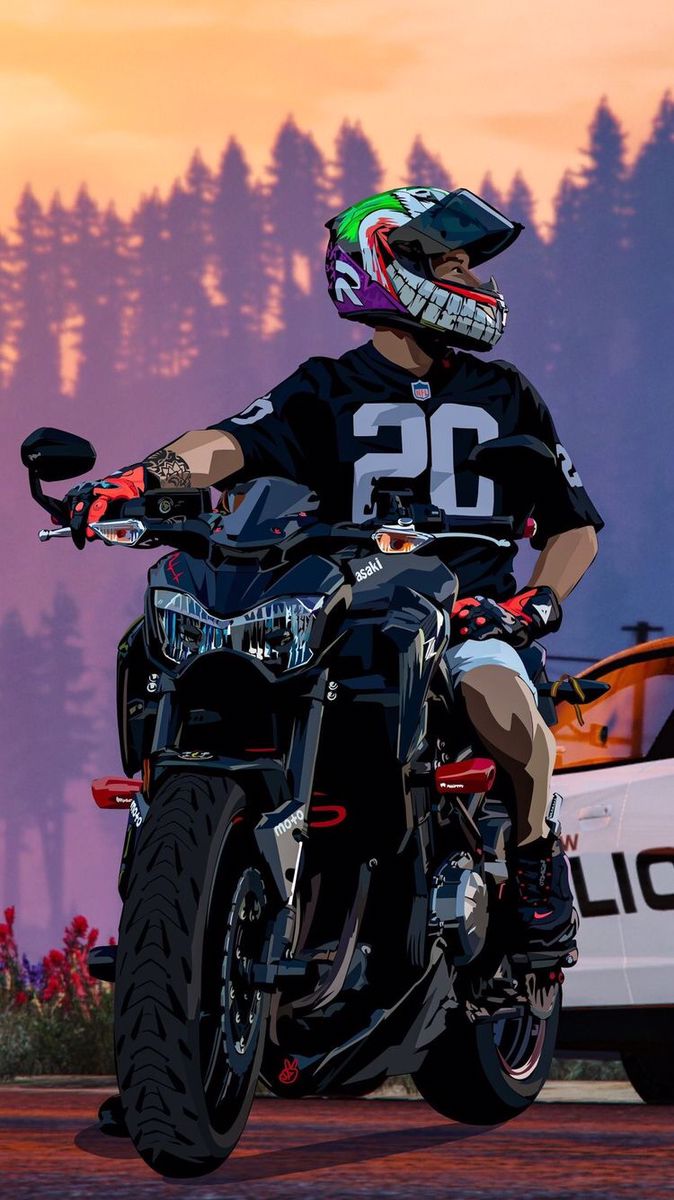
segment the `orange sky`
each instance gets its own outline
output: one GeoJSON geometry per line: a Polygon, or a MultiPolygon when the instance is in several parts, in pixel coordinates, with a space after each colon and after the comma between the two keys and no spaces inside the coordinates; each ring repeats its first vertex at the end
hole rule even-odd
{"type": "Polygon", "coordinates": [[[29,179],[39,196],[47,198],[56,187],[68,201],[83,178],[99,201],[114,198],[125,213],[141,191],[158,184],[163,190],[183,169],[195,145],[213,165],[230,133],[242,140],[257,174],[263,172],[277,124],[290,112],[328,154],[341,119],[359,120],[377,146],[387,171],[385,184],[403,181],[405,155],[416,132],[445,162],[457,183],[476,187],[488,166],[501,188],[521,168],[540,197],[539,215],[544,219],[563,168],[579,166],[589,118],[604,93],[625,125],[631,153],[645,136],[663,91],[674,83],[674,5],[664,0],[478,0],[233,0],[0,0],[0,227],[7,227],[20,187],[29,179]]]}

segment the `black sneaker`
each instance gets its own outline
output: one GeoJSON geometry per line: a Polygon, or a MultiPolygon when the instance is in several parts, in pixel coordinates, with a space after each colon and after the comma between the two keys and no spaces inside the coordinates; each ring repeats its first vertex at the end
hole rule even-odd
{"type": "Polygon", "coordinates": [[[129,1137],[124,1117],[120,1095],[114,1095],[107,1098],[101,1105],[98,1111],[99,1130],[106,1135],[116,1137],[129,1137]]]}
{"type": "Polygon", "coordinates": [[[516,849],[513,863],[517,888],[518,923],[528,955],[533,964],[573,966],[578,958],[576,940],[578,921],[569,882],[568,862],[558,837],[551,834],[516,849]]]}

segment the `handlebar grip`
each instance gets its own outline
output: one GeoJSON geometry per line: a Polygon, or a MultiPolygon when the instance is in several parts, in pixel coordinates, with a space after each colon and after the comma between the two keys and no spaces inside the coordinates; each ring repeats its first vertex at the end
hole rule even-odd
{"type": "Polygon", "coordinates": [[[60,527],[55,529],[41,529],[38,533],[38,537],[41,542],[45,542],[54,538],[72,537],[72,532],[70,527],[60,527]]]}

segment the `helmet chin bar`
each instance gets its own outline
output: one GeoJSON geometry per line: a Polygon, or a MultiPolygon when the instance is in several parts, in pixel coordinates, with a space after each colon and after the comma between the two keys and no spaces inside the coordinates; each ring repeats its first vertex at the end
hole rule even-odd
{"type": "Polygon", "coordinates": [[[436,330],[422,326],[413,319],[402,314],[394,314],[383,310],[380,314],[370,313],[364,316],[354,314],[352,318],[375,329],[389,328],[402,331],[412,336],[419,348],[434,361],[442,360],[450,350],[457,349],[484,353],[492,349],[492,345],[478,344],[472,339],[456,332],[436,330]]]}

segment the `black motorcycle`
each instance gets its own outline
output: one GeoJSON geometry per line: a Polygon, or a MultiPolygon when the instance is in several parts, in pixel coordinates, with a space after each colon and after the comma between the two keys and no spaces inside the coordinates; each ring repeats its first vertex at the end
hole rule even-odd
{"type": "MultiPolygon", "coordinates": [[[[150,571],[144,613],[123,636],[118,653],[118,723],[125,779],[96,781],[98,804],[130,810],[118,884],[123,902],[118,947],[92,950],[90,971],[115,982],[114,1047],[124,1123],[141,1157],[164,1176],[197,1176],[218,1168],[241,1137],[259,1080],[279,1096],[366,1093],[388,1076],[410,1073],[424,1098],[448,1118],[488,1126],[515,1116],[533,1102],[546,1079],[555,1043],[563,977],[559,961],[534,960],[512,939],[514,899],[508,874],[512,805],[508,787],[476,743],[462,715],[443,659],[457,579],[437,555],[440,537],[489,538],[507,546],[517,533],[508,521],[463,521],[452,529],[437,510],[421,512],[400,482],[380,481],[368,526],[322,524],[316,496],[299,484],[275,477],[237,485],[213,512],[208,490],[149,491],[94,527],[106,544],[172,548],[150,571]]],[[[69,535],[65,503],[44,495],[40,483],[89,473],[96,458],[90,443],[57,430],[41,429],[21,447],[34,497],[63,527],[40,532],[42,540],[69,535]]],[[[473,457],[478,471],[497,479],[504,449],[521,454],[522,468],[544,470],[547,449],[529,438],[478,447],[473,457]]],[[[533,647],[531,670],[542,680],[543,652],[533,647]]]]}

